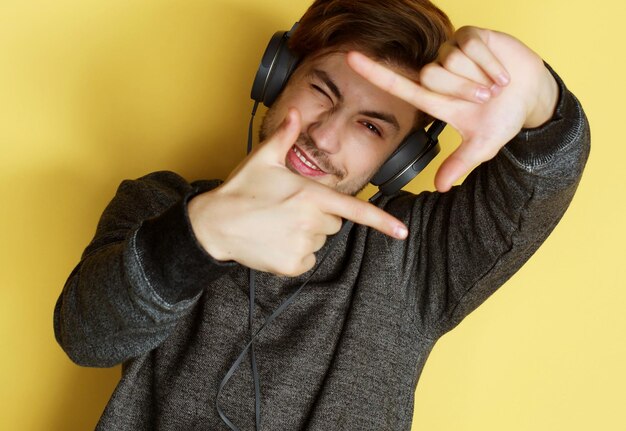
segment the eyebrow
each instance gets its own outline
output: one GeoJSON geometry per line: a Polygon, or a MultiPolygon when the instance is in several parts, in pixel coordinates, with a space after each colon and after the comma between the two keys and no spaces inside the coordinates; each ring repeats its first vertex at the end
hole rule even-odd
{"type": "MultiPolygon", "coordinates": [[[[343,95],[326,71],[317,69],[313,69],[310,74],[321,80],[330,90],[338,100],[339,102],[343,102],[343,95]]],[[[380,120],[385,122],[392,126],[396,131],[396,132],[400,130],[400,125],[395,115],[376,111],[361,111],[360,114],[366,116],[380,120]]]]}

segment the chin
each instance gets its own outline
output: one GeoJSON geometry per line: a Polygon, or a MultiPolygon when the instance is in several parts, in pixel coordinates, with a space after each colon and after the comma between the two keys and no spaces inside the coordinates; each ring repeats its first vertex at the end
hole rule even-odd
{"type": "Polygon", "coordinates": [[[362,191],[363,191],[369,182],[369,181],[355,181],[348,184],[340,184],[333,187],[336,190],[341,193],[353,196],[355,196],[362,191]]]}

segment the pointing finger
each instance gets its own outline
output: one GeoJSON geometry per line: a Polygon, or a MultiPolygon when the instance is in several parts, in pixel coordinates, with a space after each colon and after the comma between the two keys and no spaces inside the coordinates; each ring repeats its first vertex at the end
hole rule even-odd
{"type": "Polygon", "coordinates": [[[280,164],[284,167],[286,155],[296,141],[301,131],[301,118],[298,110],[294,108],[289,109],[285,118],[281,124],[271,137],[260,147],[259,154],[269,162],[280,164]]]}
{"type": "Polygon", "coordinates": [[[389,236],[399,239],[404,239],[408,236],[408,231],[405,225],[393,216],[372,204],[362,201],[355,197],[343,194],[327,188],[322,194],[320,201],[321,211],[328,213],[333,214],[356,223],[371,227],[389,236]]]}
{"type": "Polygon", "coordinates": [[[348,63],[356,72],[375,85],[395,96],[411,104],[420,110],[446,122],[447,120],[446,112],[449,111],[449,104],[451,101],[448,97],[434,93],[405,77],[374,61],[362,54],[357,52],[349,52],[347,59],[348,63]]]}

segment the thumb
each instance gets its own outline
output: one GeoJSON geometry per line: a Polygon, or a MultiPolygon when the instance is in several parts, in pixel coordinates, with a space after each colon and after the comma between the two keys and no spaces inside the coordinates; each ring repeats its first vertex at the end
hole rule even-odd
{"type": "Polygon", "coordinates": [[[276,163],[284,166],[286,156],[300,135],[301,129],[301,119],[299,111],[294,108],[290,108],[287,113],[283,121],[271,137],[267,139],[260,148],[260,152],[263,158],[269,162],[276,163]]]}
{"type": "Polygon", "coordinates": [[[497,153],[499,148],[495,142],[491,139],[486,139],[478,137],[474,137],[462,142],[458,148],[442,163],[437,172],[435,178],[435,186],[439,192],[447,192],[453,185],[457,181],[465,175],[469,174],[472,170],[482,163],[494,157],[497,153]]]}

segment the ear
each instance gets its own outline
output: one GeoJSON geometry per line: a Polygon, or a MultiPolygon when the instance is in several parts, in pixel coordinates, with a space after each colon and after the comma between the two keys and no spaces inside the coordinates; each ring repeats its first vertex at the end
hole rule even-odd
{"type": "Polygon", "coordinates": [[[258,102],[262,102],[265,106],[270,107],[276,99],[286,84],[298,63],[300,59],[288,48],[288,42],[289,38],[298,25],[296,22],[289,32],[281,31],[275,33],[267,46],[256,74],[251,92],[251,98],[258,102]]]}

